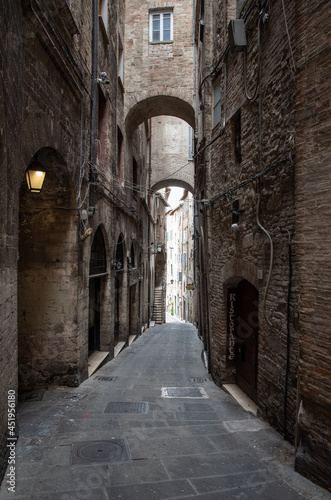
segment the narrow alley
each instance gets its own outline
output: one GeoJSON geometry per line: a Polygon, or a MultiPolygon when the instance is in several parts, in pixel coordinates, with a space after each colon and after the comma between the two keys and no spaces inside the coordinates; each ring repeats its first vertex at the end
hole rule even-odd
{"type": "Polygon", "coordinates": [[[308,500],[330,498],[330,494],[293,471],[294,448],[266,423],[244,409],[228,394],[214,384],[208,375],[201,357],[202,345],[194,326],[167,315],[168,323],[149,328],[146,332],[77,388],[58,387],[54,386],[45,391],[36,391],[33,398],[19,405],[20,438],[17,443],[17,487],[15,493],[8,491],[7,475],[2,484],[0,500],[11,498],[23,500],[140,500],[153,500],[191,498],[203,500],[257,499],[308,500]]]}

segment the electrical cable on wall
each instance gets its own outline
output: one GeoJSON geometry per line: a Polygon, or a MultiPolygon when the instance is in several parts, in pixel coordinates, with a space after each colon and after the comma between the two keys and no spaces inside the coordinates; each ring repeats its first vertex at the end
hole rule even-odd
{"type": "Polygon", "coordinates": [[[254,176],[226,190],[221,193],[215,195],[209,199],[199,200],[204,202],[208,205],[213,203],[219,198],[224,196],[228,197],[229,193],[232,193],[237,190],[251,183],[267,174],[276,168],[288,162],[293,166],[294,166],[293,160],[293,156],[295,156],[293,152],[289,152],[288,156],[274,163],[254,176]]]}
{"type": "MultiPolygon", "coordinates": [[[[244,51],[243,58],[243,62],[244,80],[245,94],[248,100],[253,101],[254,101],[258,93],[258,91],[260,80],[260,75],[258,74],[257,80],[253,95],[249,97],[247,86],[247,48],[245,48],[244,51]]],[[[261,54],[261,30],[260,25],[262,17],[261,18],[261,14],[258,21],[258,62],[257,67],[260,68],[262,55],[261,54]]]]}
{"type": "Polygon", "coordinates": [[[264,316],[268,324],[272,327],[273,325],[267,314],[266,309],[266,300],[269,288],[270,282],[273,266],[273,254],[274,256],[273,241],[271,235],[271,233],[267,230],[262,225],[260,221],[260,193],[258,193],[258,197],[256,211],[256,221],[259,228],[267,235],[270,245],[269,271],[266,285],[264,293],[263,302],[262,307],[264,316]]]}

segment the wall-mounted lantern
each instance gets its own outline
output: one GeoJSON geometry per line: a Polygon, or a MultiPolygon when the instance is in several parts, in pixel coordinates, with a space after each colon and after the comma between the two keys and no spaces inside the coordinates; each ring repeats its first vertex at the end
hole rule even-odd
{"type": "Polygon", "coordinates": [[[46,173],[46,172],[40,169],[38,170],[27,169],[26,172],[26,178],[29,191],[38,193],[41,192],[43,185],[46,173]]]}
{"type": "Polygon", "coordinates": [[[163,244],[159,243],[157,245],[157,253],[161,253],[162,251],[162,245],[163,244]]]}

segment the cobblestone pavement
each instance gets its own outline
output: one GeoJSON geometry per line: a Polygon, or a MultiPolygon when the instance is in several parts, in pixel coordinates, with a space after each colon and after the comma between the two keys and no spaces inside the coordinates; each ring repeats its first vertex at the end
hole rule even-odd
{"type": "Polygon", "coordinates": [[[54,387],[40,393],[36,391],[36,398],[43,396],[41,400],[32,399],[19,405],[20,435],[16,448],[15,493],[9,491],[5,478],[2,484],[0,499],[49,500],[154,500],[177,499],[216,500],[249,499],[274,500],[331,499],[330,494],[294,472],[294,450],[279,434],[258,418],[242,409],[232,397],[216,386],[209,377],[201,359],[202,345],[193,326],[173,319],[169,323],[150,328],[129,347],[77,388],[54,387]]]}

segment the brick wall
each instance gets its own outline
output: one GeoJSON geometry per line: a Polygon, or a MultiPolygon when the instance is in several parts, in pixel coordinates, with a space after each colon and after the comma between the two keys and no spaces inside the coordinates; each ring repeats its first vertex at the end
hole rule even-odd
{"type": "MultiPolygon", "coordinates": [[[[88,190],[91,143],[91,99],[92,86],[91,61],[92,10],[90,1],[73,0],[68,7],[66,2],[61,3],[61,13],[58,2],[22,2],[22,13],[17,2],[2,2],[0,9],[1,20],[7,27],[1,34],[2,83],[1,88],[1,205],[3,216],[0,223],[1,244],[0,249],[2,269],[0,347],[1,385],[0,432],[1,445],[6,438],[7,415],[6,396],[9,389],[23,389],[51,383],[77,386],[87,376],[89,311],[89,274],[91,250],[94,235],[101,226],[105,244],[107,276],[102,277],[101,304],[100,347],[114,354],[114,297],[115,271],[111,266],[116,254],[116,245],[120,234],[124,237],[125,276],[123,283],[122,331],[126,341],[129,332],[128,289],[132,285],[137,292],[132,299],[136,306],[131,317],[132,330],[139,334],[142,322],[148,323],[148,278],[152,272],[146,264],[149,217],[147,206],[148,127],[140,126],[129,140],[125,136],[123,88],[118,81],[117,68],[119,41],[124,39],[124,3],[109,2],[109,23],[103,27],[99,19],[99,73],[106,71],[110,82],[99,86],[100,99],[104,98],[104,108],[107,118],[104,129],[97,115],[97,127],[95,172],[98,181],[94,188],[94,200],[90,199],[88,190]],[[44,186],[40,194],[26,192],[25,169],[36,162],[47,171],[44,186]],[[124,141],[125,185],[120,185],[117,175],[117,127],[123,131],[124,141]],[[132,163],[133,155],[138,165],[140,186],[145,186],[140,195],[132,187],[132,163]],[[136,248],[137,268],[129,274],[126,251],[133,242],[136,248]],[[86,219],[79,208],[87,209],[91,202],[95,209],[94,214],[86,219]],[[87,228],[92,228],[93,236],[81,239],[87,228]],[[135,213],[129,209],[133,204],[137,208],[135,213]]],[[[0,477],[6,469],[5,447],[1,446],[0,477]]]]}
{"type": "Polygon", "coordinates": [[[331,372],[330,349],[330,243],[329,236],[330,214],[329,206],[330,180],[330,130],[331,126],[330,109],[330,48],[331,35],[328,20],[330,8],[328,1],[311,2],[303,1],[296,9],[297,46],[296,51],[297,78],[296,85],[297,100],[296,123],[296,137],[297,157],[296,180],[297,245],[301,284],[299,396],[300,403],[298,436],[299,446],[296,461],[296,470],[327,488],[331,488],[331,473],[330,422],[331,404],[330,388],[331,372]]]}
{"type": "Polygon", "coordinates": [[[16,295],[17,285],[16,269],[17,265],[17,227],[14,221],[18,218],[18,208],[15,197],[19,176],[18,172],[20,145],[19,135],[16,128],[22,112],[22,95],[20,90],[22,75],[22,54],[20,21],[21,15],[18,2],[3,1],[0,8],[0,16],[1,22],[6,22],[6,30],[1,30],[0,39],[1,83],[0,90],[0,131],[1,136],[0,143],[0,206],[1,210],[0,233],[1,288],[0,293],[1,314],[0,335],[1,348],[0,353],[0,371],[1,375],[0,394],[0,481],[4,473],[7,460],[7,451],[6,442],[8,427],[8,409],[7,402],[8,390],[17,390],[17,333],[16,329],[17,315],[17,299],[16,295]]]}
{"type": "Polygon", "coordinates": [[[153,0],[147,1],[129,0],[126,5],[125,82],[126,91],[125,98],[126,114],[130,114],[126,124],[130,130],[134,129],[137,123],[156,114],[164,114],[177,116],[190,122],[194,127],[194,115],[192,107],[193,83],[192,6],[189,2],[174,1],[170,5],[167,1],[153,0]],[[149,43],[149,15],[150,9],[160,8],[171,7],[173,11],[173,42],[167,43],[149,43]],[[134,106],[138,106],[136,113],[134,106]]]}
{"type": "MultiPolygon", "coordinates": [[[[257,397],[259,414],[294,442],[295,430],[298,350],[298,293],[299,279],[294,242],[295,228],[294,197],[294,170],[289,154],[293,146],[294,120],[294,82],[281,2],[270,5],[268,23],[259,22],[259,12],[252,2],[245,2],[243,8],[247,36],[246,67],[245,73],[243,52],[231,53],[227,48],[227,26],[233,13],[229,7],[226,11],[222,2],[205,3],[205,21],[206,47],[204,67],[210,66],[209,72],[200,67],[200,82],[207,76],[200,88],[200,118],[205,122],[205,141],[200,131],[198,139],[201,149],[210,141],[214,141],[199,157],[198,168],[203,171],[206,182],[206,197],[211,201],[206,208],[208,216],[208,239],[200,250],[208,256],[208,279],[209,335],[204,345],[210,344],[211,369],[215,380],[219,384],[236,381],[236,369],[226,361],[226,292],[228,287],[236,286],[242,278],[253,284],[259,292],[259,328],[257,368],[258,372],[257,397]],[[217,81],[221,81],[221,121],[212,129],[213,86],[217,81]],[[274,257],[270,283],[267,291],[271,247],[268,237],[257,225],[257,211],[263,226],[272,234],[274,257]],[[233,200],[239,200],[239,208],[244,212],[239,218],[239,227],[236,232],[231,228],[233,220],[231,211],[233,200]],[[239,161],[235,151],[235,131],[239,113],[241,133],[241,157],[239,161]],[[289,258],[289,233],[291,242],[293,277],[291,296],[288,304],[289,258]],[[252,99],[259,79],[258,54],[259,26],[262,61],[259,97],[252,99]],[[286,376],[287,356],[287,317],[289,309],[290,344],[289,369],[286,376]],[[279,165],[255,181],[250,180],[262,171],[280,161],[279,165]],[[208,42],[215,48],[211,58],[208,52],[208,42]],[[284,401],[286,392],[286,411],[284,401]]],[[[287,6],[291,34],[294,28],[294,6],[287,6]]],[[[200,42],[199,51],[205,50],[200,42]]]]}
{"type": "Polygon", "coordinates": [[[194,177],[193,160],[189,161],[188,155],[189,139],[189,127],[187,123],[175,117],[160,116],[151,119],[152,143],[152,166],[151,185],[152,187],[163,180],[168,179],[183,181],[193,187],[194,181],[194,177]]]}

